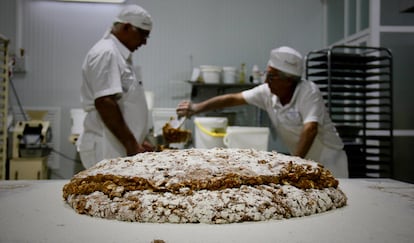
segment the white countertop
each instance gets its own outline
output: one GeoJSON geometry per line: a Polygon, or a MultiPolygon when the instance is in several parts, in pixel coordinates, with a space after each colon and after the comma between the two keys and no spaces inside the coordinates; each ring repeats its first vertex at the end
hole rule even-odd
{"type": "Polygon", "coordinates": [[[168,243],[236,242],[238,243],[295,242],[367,242],[383,243],[413,242],[414,236],[414,185],[388,179],[341,179],[340,187],[348,197],[348,205],[342,208],[315,215],[297,218],[259,222],[252,222],[222,225],[192,224],[167,224],[135,223],[95,218],[78,214],[63,202],[61,190],[67,180],[33,181],[0,181],[0,242],[117,242],[149,243],[156,239],[160,239],[168,243]]]}

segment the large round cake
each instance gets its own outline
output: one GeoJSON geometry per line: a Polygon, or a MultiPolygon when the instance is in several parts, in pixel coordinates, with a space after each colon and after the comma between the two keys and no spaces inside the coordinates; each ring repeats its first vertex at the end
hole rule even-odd
{"type": "Polygon", "coordinates": [[[338,182],[326,168],[315,162],[274,152],[258,151],[251,149],[216,149],[205,149],[167,150],[160,152],[148,152],[129,157],[103,160],[91,168],[77,174],[63,187],[63,198],[77,213],[98,217],[126,221],[168,223],[209,223],[218,224],[248,221],[257,221],[305,216],[330,210],[346,205],[347,197],[338,187],[338,182]]]}

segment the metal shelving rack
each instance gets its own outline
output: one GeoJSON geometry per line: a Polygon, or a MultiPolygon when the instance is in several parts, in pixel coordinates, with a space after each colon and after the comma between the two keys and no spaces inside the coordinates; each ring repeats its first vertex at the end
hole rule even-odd
{"type": "Polygon", "coordinates": [[[306,57],[306,77],[318,85],[324,97],[330,115],[337,128],[339,134],[344,142],[349,162],[349,177],[392,177],[393,143],[393,94],[392,87],[393,69],[392,54],[388,49],[379,47],[345,46],[334,46],[330,48],[309,52],[306,57]]]}
{"type": "Polygon", "coordinates": [[[7,152],[7,148],[8,114],[8,97],[9,89],[8,91],[9,79],[9,63],[8,48],[9,40],[0,34],[0,164],[0,180],[6,179],[6,172],[7,152]]]}

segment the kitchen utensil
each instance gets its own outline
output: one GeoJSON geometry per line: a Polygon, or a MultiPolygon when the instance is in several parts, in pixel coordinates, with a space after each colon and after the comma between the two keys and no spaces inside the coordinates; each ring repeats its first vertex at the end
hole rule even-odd
{"type": "Polygon", "coordinates": [[[179,129],[184,123],[186,119],[186,117],[184,116],[180,118],[176,118],[169,121],[170,126],[176,129],[179,129]]]}

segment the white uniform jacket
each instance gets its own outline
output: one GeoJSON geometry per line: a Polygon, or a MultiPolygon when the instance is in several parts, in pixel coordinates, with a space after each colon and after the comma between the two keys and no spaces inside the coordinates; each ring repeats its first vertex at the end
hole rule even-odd
{"type": "Polygon", "coordinates": [[[283,105],[280,102],[278,97],[271,92],[267,84],[263,84],[242,93],[245,100],[249,103],[267,111],[277,134],[292,154],[296,149],[304,124],[310,122],[318,122],[318,132],[310,149],[305,157],[321,163],[326,167],[331,170],[336,177],[348,177],[347,158],[343,148],[343,144],[328,114],[321,94],[317,86],[312,82],[305,80],[301,80],[297,85],[293,96],[289,104],[283,105]]]}
{"type": "Polygon", "coordinates": [[[131,61],[131,53],[113,34],[109,34],[94,45],[87,55],[82,66],[82,75],[83,79],[81,91],[81,101],[84,109],[87,113],[84,122],[84,132],[78,141],[78,147],[83,165],[88,168],[103,159],[127,156],[123,146],[104,124],[94,105],[95,99],[109,95],[119,95],[118,103],[127,124],[139,143],[142,143],[148,131],[147,125],[148,119],[148,110],[141,78],[141,76],[136,74],[131,61]]]}

